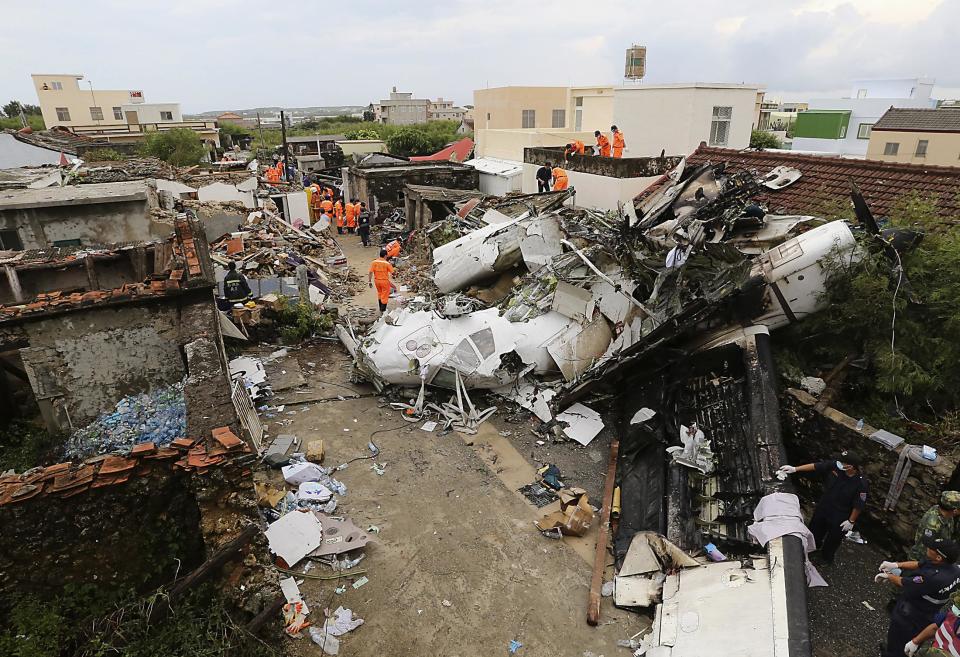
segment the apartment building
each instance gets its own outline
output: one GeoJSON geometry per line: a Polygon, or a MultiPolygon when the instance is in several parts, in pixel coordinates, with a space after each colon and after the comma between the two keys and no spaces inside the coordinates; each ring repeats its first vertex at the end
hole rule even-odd
{"type": "Polygon", "coordinates": [[[849,97],[810,99],[808,109],[798,113],[793,130],[793,150],[834,153],[843,155],[866,156],[873,126],[889,108],[923,109],[936,107],[936,100],[931,97],[935,81],[927,78],[905,78],[901,79],[867,80],[854,80],[849,97]]]}
{"type": "Polygon", "coordinates": [[[563,130],[567,128],[568,87],[508,86],[475,90],[473,115],[475,130],[494,129],[556,129],[563,130]]]}
{"type": "Polygon", "coordinates": [[[891,108],[872,126],[866,157],[870,160],[905,163],[960,167],[960,109],[915,109],[891,108]]]}

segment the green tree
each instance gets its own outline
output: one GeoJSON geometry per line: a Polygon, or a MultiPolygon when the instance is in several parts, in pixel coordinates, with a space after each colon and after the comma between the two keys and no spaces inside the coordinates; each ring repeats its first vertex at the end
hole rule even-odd
{"type": "Polygon", "coordinates": [[[22,105],[20,102],[15,100],[11,100],[2,106],[2,112],[5,117],[12,118],[18,117],[22,107],[22,105]]]}
{"type": "Polygon", "coordinates": [[[252,131],[238,124],[227,122],[218,122],[219,131],[232,137],[249,136],[252,131]]]}
{"type": "Polygon", "coordinates": [[[435,152],[434,141],[426,131],[419,127],[410,126],[402,128],[386,138],[386,143],[390,153],[403,156],[427,155],[435,152]]]}
{"type": "Polygon", "coordinates": [[[171,164],[178,166],[191,166],[199,163],[205,152],[202,142],[198,135],[189,129],[179,128],[149,135],[141,149],[142,154],[156,157],[171,164]]]}
{"type": "Polygon", "coordinates": [[[783,147],[782,141],[773,133],[761,130],[753,130],[751,134],[749,146],[756,149],[778,149],[783,147]]]}
{"type": "Polygon", "coordinates": [[[380,139],[380,135],[375,130],[369,129],[358,129],[356,130],[348,131],[345,135],[348,140],[376,140],[380,139]]]}

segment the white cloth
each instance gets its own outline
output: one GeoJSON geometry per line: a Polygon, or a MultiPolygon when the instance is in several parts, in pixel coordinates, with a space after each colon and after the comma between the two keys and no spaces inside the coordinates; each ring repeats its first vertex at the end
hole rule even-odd
{"type": "Polygon", "coordinates": [[[809,560],[809,555],[816,547],[814,537],[803,521],[798,497],[793,494],[777,492],[764,496],[759,502],[754,511],[755,522],[747,528],[748,533],[759,543],[764,546],[772,539],[787,535],[797,536],[803,543],[805,555],[805,564],[808,587],[827,586],[826,582],[809,560]]]}

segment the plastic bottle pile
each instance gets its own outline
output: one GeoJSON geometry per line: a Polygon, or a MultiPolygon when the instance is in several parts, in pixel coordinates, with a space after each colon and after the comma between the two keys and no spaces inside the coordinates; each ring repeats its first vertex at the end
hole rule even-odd
{"type": "Polygon", "coordinates": [[[174,439],[186,436],[186,407],[182,382],[146,393],[128,396],[119,401],[112,412],[104,413],[91,424],[74,432],[66,443],[65,452],[66,457],[75,458],[116,451],[126,452],[135,445],[144,442],[153,442],[158,446],[166,446],[174,439]]]}

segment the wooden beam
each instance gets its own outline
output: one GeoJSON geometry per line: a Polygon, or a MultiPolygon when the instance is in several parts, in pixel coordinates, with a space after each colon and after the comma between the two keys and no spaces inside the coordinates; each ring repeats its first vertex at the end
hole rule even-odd
{"type": "Polygon", "coordinates": [[[16,269],[10,265],[5,265],[4,267],[8,282],[15,300],[18,303],[22,303],[24,300],[23,292],[16,269]]]}
{"type": "Polygon", "coordinates": [[[100,290],[94,259],[90,257],[85,257],[84,260],[89,290],[100,290]]]}
{"type": "Polygon", "coordinates": [[[285,596],[278,596],[271,604],[266,607],[248,623],[245,629],[252,634],[256,634],[266,622],[272,618],[275,618],[277,613],[282,609],[286,601],[285,596]]]}
{"type": "Polygon", "coordinates": [[[235,538],[223,546],[209,559],[191,573],[175,584],[169,591],[169,601],[173,603],[196,585],[203,582],[217,571],[261,531],[255,524],[250,524],[235,538]]]}
{"type": "Polygon", "coordinates": [[[599,623],[603,574],[605,567],[613,492],[616,475],[619,446],[619,441],[616,437],[611,441],[607,475],[604,488],[602,509],[593,570],[588,601],[587,620],[588,624],[595,626],[599,623]]]}

